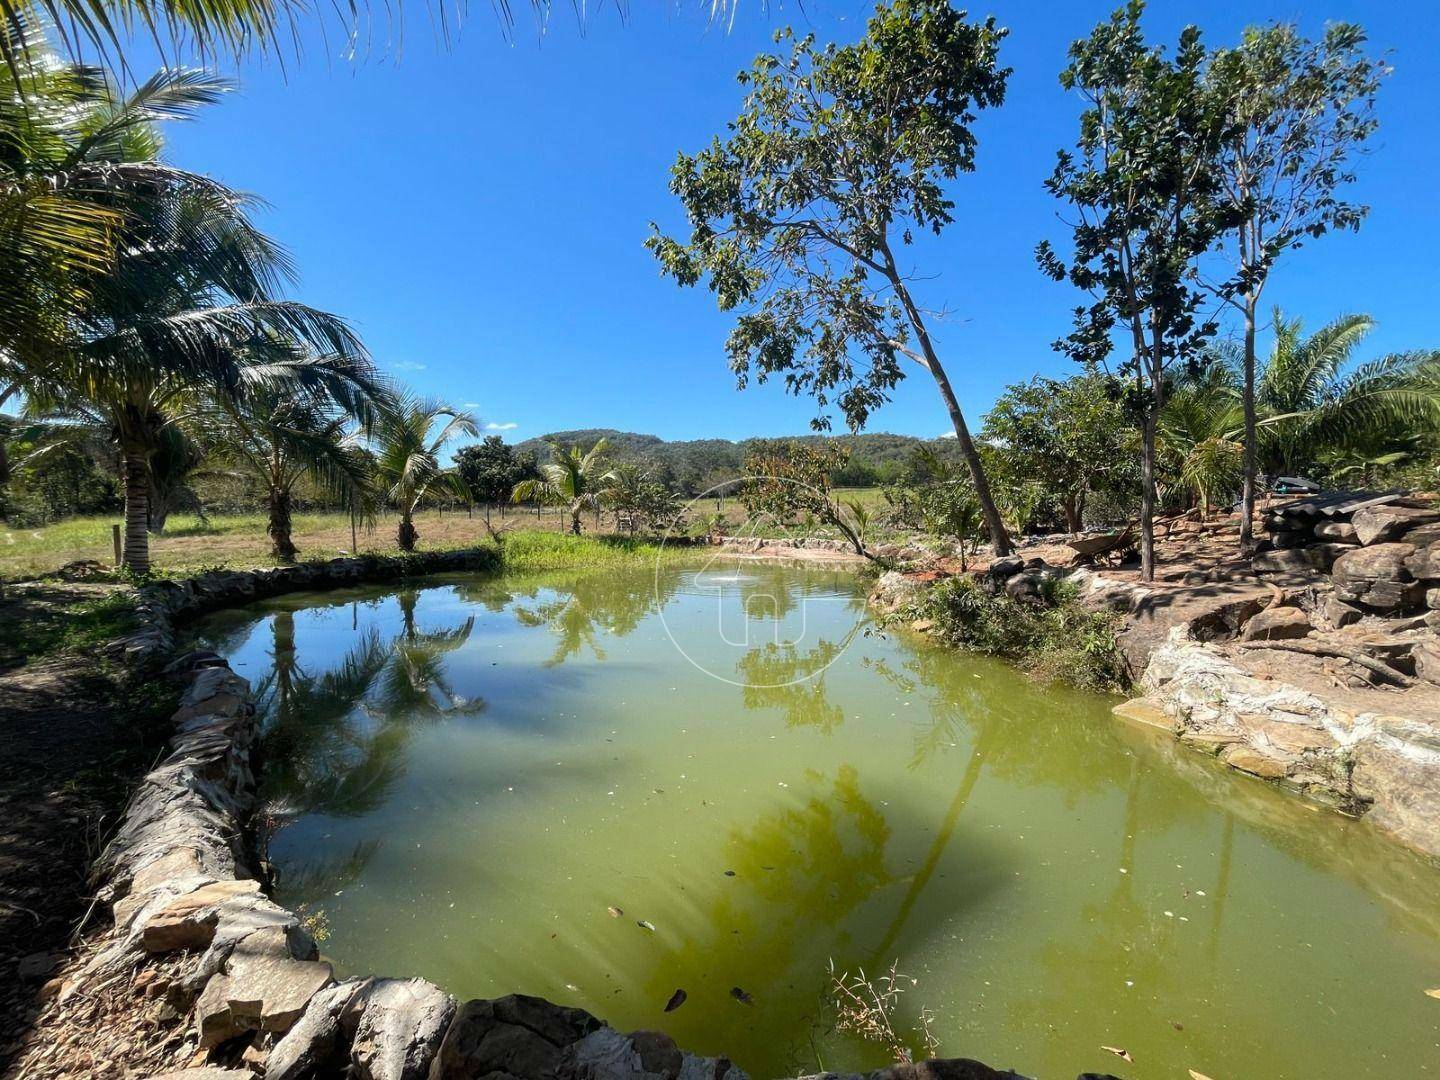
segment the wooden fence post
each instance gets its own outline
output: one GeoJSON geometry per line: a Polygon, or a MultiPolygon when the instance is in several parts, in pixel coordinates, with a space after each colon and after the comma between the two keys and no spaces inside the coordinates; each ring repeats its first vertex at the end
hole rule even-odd
{"type": "Polygon", "coordinates": [[[121,526],[118,524],[112,524],[112,537],[114,556],[114,561],[117,568],[121,566],[123,558],[123,551],[121,526]]]}

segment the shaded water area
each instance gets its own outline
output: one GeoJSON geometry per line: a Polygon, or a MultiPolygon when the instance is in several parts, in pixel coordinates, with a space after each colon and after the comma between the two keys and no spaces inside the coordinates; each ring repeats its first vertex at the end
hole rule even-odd
{"type": "Polygon", "coordinates": [[[1110,716],[1110,699],[1037,684],[997,662],[938,649],[908,633],[876,632],[864,611],[862,586],[845,571],[768,565],[714,565],[701,571],[672,569],[439,578],[397,591],[393,586],[287,597],[212,616],[198,634],[258,687],[267,730],[265,792],[281,826],[271,842],[280,898],[329,931],[321,947],[343,973],[421,974],[463,998],[525,992],[584,1007],[624,1030],[659,1027],[696,1052],[725,1053],[757,1077],[886,1064],[886,1049],[834,1031],[826,963],[879,976],[895,962],[908,977],[894,1026],[911,1041],[923,1007],[943,1055],[971,1056],[1042,1078],[1112,1070],[1125,1077],[1410,1078],[1440,1073],[1440,958],[1440,871],[1359,824],[1316,809],[1110,716]],[[678,988],[685,1004],[663,1010],[678,988]]]}

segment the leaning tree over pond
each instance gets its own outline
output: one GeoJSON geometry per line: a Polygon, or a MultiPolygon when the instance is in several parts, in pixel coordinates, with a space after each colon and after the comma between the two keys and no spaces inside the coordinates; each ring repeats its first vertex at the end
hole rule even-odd
{"type": "Polygon", "coordinates": [[[789,56],[763,54],[738,78],[749,91],[728,135],[694,155],[679,155],[670,184],[686,210],[691,234],[685,242],[654,230],[647,243],[667,274],[688,287],[706,278],[722,310],[742,309],[726,345],[739,385],[781,376],[790,392],[814,396],[820,411],[811,426],[827,431],[831,398],[856,432],[903,378],[906,358],[927,372],[936,384],[973,481],[996,554],[1007,554],[1011,546],[983,465],[933,335],[935,316],[919,297],[905,251],[919,231],[941,232],[955,216],[947,184],[975,167],[977,110],[1002,104],[1009,71],[997,65],[998,47],[1006,32],[991,19],[973,23],[944,0],[900,0],[877,8],[864,37],[853,45],[817,47],[811,36],[793,40],[790,30],[777,33],[777,42],[792,42],[789,56]]]}

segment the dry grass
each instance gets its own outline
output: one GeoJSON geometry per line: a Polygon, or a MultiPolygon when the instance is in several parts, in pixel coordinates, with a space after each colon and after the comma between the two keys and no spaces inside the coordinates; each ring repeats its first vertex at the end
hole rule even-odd
{"type": "MultiPolygon", "coordinates": [[[[157,574],[178,574],[216,566],[274,566],[264,515],[216,515],[204,523],[189,515],[175,515],[163,535],[152,537],[152,562],[157,574]]],[[[111,529],[119,518],[78,518],[35,529],[5,529],[0,532],[0,580],[12,581],[34,578],[79,560],[93,560],[108,567],[114,563],[111,529]]],[[[353,553],[350,520],[345,514],[296,514],[294,521],[294,537],[301,559],[322,559],[353,553]]],[[[440,550],[472,546],[485,542],[489,537],[481,514],[471,518],[464,512],[429,512],[416,516],[420,550],[440,550]]],[[[360,527],[354,539],[360,553],[394,554],[398,549],[395,540],[396,518],[381,518],[372,528],[360,527]]],[[[552,509],[537,518],[533,510],[506,514],[504,528],[559,530],[565,521],[552,509]]],[[[498,514],[492,514],[492,523],[498,527],[502,524],[498,514]]]]}
{"type": "MultiPolygon", "coordinates": [[[[263,514],[213,515],[204,523],[192,515],[173,515],[164,534],[152,538],[152,563],[156,574],[183,574],[214,566],[274,566],[263,514]]],[[[85,559],[110,567],[114,564],[112,528],[122,520],[118,517],[80,517],[29,530],[0,525],[0,581],[29,580],[85,559]]],[[[464,511],[426,511],[416,517],[420,550],[441,550],[473,546],[489,538],[482,509],[471,515],[464,511]]],[[[353,553],[350,519],[342,513],[301,514],[294,515],[294,538],[301,559],[322,559],[353,553]]],[[[554,508],[544,508],[538,516],[534,508],[510,507],[502,518],[499,508],[490,509],[490,524],[503,531],[565,531],[569,516],[554,508]]],[[[354,547],[361,553],[396,553],[396,518],[389,516],[357,530],[354,547]]],[[[726,520],[725,531],[744,532],[747,513],[738,500],[727,497],[719,507],[726,520]]],[[[616,531],[613,516],[606,512],[597,524],[594,515],[584,515],[586,533],[616,531]]],[[[716,512],[718,504],[708,499],[691,507],[691,525],[698,528],[702,516],[716,512]]],[[[855,489],[836,493],[879,505],[879,489],[855,489]]]]}

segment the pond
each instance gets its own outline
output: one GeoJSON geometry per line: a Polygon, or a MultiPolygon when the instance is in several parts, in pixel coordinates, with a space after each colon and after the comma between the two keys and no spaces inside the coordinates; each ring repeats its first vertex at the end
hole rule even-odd
{"type": "Polygon", "coordinates": [[[440,579],[397,590],[392,586],[293,596],[211,616],[198,633],[258,688],[266,728],[264,792],[278,827],[270,843],[280,901],[305,911],[341,973],[421,974],[463,998],[523,992],[586,1008],[623,1030],[658,1027],[695,1052],[725,1053],[756,1077],[885,1065],[887,1048],[836,1030],[828,970],[905,975],[892,1027],[915,1048],[923,1009],[942,1055],[969,1056],[1038,1077],[1072,1077],[1084,1068],[1132,1077],[1417,1078],[1440,1070],[1440,948],[1440,871],[1357,823],[1313,807],[1110,716],[1111,699],[1039,685],[1000,663],[936,648],[908,632],[878,632],[865,613],[862,585],[845,571],[760,564],[440,579]]]}

